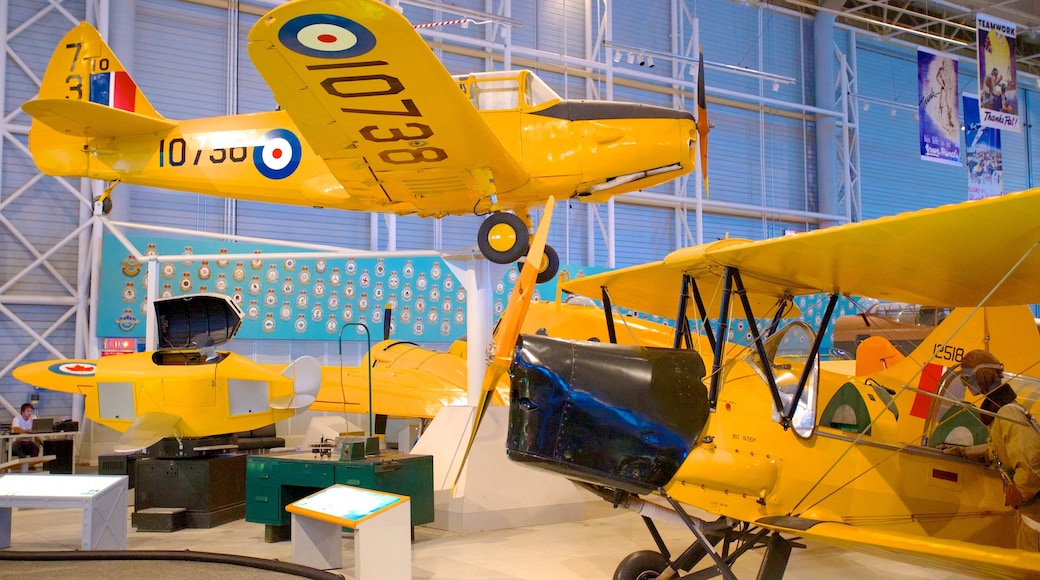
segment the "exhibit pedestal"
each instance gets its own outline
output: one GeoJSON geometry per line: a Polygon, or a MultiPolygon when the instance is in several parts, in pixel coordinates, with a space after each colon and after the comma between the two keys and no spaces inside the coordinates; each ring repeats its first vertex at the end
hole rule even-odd
{"type": "Polygon", "coordinates": [[[508,422],[508,407],[491,407],[484,418],[454,494],[452,490],[469,435],[475,411],[475,407],[445,407],[439,412],[412,451],[434,456],[435,517],[432,526],[457,533],[465,533],[525,526],[583,520],[589,503],[602,501],[564,478],[515,464],[507,458],[505,450],[508,422]]]}
{"type": "Polygon", "coordinates": [[[353,531],[355,578],[359,580],[409,580],[411,576],[411,510],[408,497],[337,484],[287,506],[286,510],[291,513],[292,542],[292,559],[294,563],[325,570],[343,568],[341,527],[353,531]]]}
{"type": "Polygon", "coordinates": [[[70,475],[33,475],[11,474],[0,478],[0,548],[11,547],[11,508],[67,509],[71,508],[83,510],[81,550],[125,550],[127,542],[127,521],[126,516],[128,489],[126,476],[70,475]]]}
{"type": "Polygon", "coordinates": [[[135,513],[152,508],[185,508],[187,528],[210,528],[245,517],[245,503],[246,453],[233,453],[206,457],[175,459],[147,459],[136,461],[135,513]]]}

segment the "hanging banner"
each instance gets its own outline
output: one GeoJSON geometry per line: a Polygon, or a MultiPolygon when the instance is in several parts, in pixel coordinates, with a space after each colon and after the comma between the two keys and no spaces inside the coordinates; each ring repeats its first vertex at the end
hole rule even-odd
{"type": "Polygon", "coordinates": [[[918,77],[920,152],[921,158],[925,160],[957,165],[961,164],[958,100],[958,65],[957,61],[931,50],[918,48],[918,77]]]}
{"type": "Polygon", "coordinates": [[[981,14],[977,14],[977,29],[980,115],[983,126],[1017,132],[1021,131],[1018,109],[1016,67],[1016,24],[981,14]]]}
{"type": "Polygon", "coordinates": [[[1002,174],[1002,156],[999,130],[983,126],[980,120],[978,98],[966,92],[963,97],[965,136],[965,156],[969,185],[968,190],[970,200],[1003,195],[1002,174]]]}

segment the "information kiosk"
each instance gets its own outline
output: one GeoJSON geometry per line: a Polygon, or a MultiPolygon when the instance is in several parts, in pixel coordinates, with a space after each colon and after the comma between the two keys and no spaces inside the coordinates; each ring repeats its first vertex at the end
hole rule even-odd
{"type": "Polygon", "coordinates": [[[342,569],[342,527],[354,531],[355,578],[359,580],[411,579],[411,530],[409,497],[337,484],[287,505],[285,509],[291,513],[292,541],[292,559],[294,563],[321,569],[342,569]]]}

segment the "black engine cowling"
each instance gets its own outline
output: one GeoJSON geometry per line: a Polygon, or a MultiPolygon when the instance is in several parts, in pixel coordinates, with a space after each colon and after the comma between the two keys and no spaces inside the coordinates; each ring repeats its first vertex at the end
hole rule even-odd
{"type": "Polygon", "coordinates": [[[702,381],[706,373],[704,362],[695,351],[660,348],[644,348],[592,342],[576,342],[526,334],[519,339],[511,370],[510,414],[507,453],[511,460],[557,472],[571,478],[643,494],[661,487],[671,479],[691,449],[708,418],[707,390],[702,381]]]}

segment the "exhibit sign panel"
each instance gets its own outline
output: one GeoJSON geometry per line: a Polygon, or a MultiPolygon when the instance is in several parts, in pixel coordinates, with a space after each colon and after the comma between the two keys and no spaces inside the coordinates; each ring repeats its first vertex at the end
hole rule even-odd
{"type": "Polygon", "coordinates": [[[929,49],[918,48],[918,67],[919,125],[921,159],[955,165],[961,165],[960,138],[960,117],[958,109],[958,61],[929,49]]]}
{"type": "Polygon", "coordinates": [[[1001,138],[999,130],[983,126],[979,116],[978,99],[973,95],[967,93],[963,94],[966,152],[966,166],[968,174],[968,186],[969,200],[1003,195],[1001,138]]]}
{"type": "Polygon", "coordinates": [[[978,68],[979,88],[979,113],[983,127],[1021,132],[1020,118],[1018,110],[1016,66],[1016,24],[978,13],[977,19],[978,68]]]}

